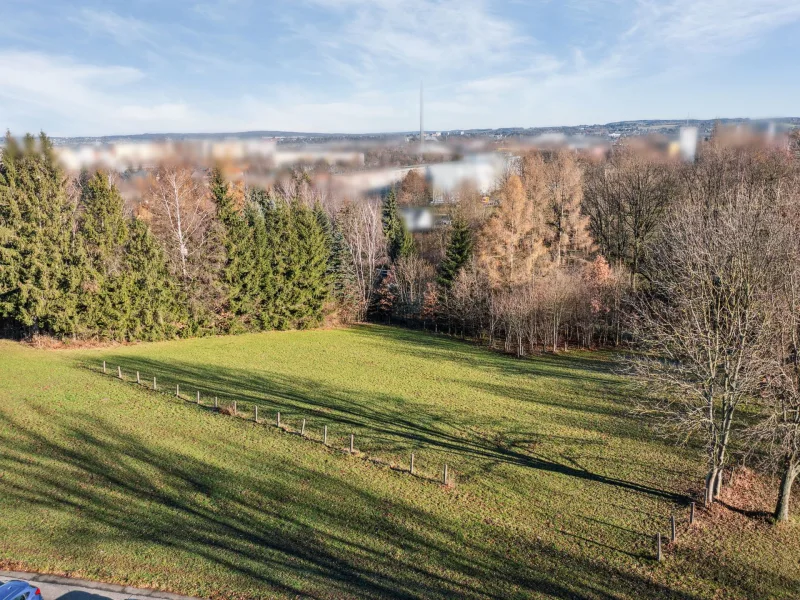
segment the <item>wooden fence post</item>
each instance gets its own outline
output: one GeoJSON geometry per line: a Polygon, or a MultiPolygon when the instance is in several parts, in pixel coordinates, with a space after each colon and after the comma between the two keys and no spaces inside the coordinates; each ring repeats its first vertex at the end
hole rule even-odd
{"type": "Polygon", "coordinates": [[[443,476],[443,484],[446,485],[448,484],[448,465],[444,463],[443,476]]]}
{"type": "Polygon", "coordinates": [[[216,397],[214,397],[214,408],[217,409],[218,409],[218,398],[216,397]]]}
{"type": "Polygon", "coordinates": [[[350,434],[350,453],[352,454],[354,451],[354,434],[350,434]]]}
{"type": "Polygon", "coordinates": [[[301,432],[301,436],[305,436],[305,434],[306,418],[302,419],[301,432]]]}
{"type": "Polygon", "coordinates": [[[657,549],[656,558],[658,562],[661,562],[662,558],[662,553],[661,534],[657,532],[656,537],[656,543],[657,549]]]}
{"type": "Polygon", "coordinates": [[[258,422],[258,408],[257,404],[254,408],[254,420],[257,424],[258,422]]]}
{"type": "Polygon", "coordinates": [[[326,445],[327,445],[327,440],[328,428],[326,424],[323,429],[323,444],[326,445]]]}
{"type": "Polygon", "coordinates": [[[410,473],[413,474],[414,472],[414,468],[415,456],[413,452],[411,453],[410,462],[410,473]]]}
{"type": "Polygon", "coordinates": [[[103,361],[103,372],[105,375],[106,371],[106,361],[103,361]]]}
{"type": "Polygon", "coordinates": [[[179,397],[180,397],[179,384],[176,384],[176,396],[179,397]]]}
{"type": "Polygon", "coordinates": [[[140,376],[139,371],[136,371],[137,384],[140,384],[140,376]]]}
{"type": "Polygon", "coordinates": [[[196,396],[196,403],[199,405],[201,402],[200,396],[200,392],[198,389],[196,396]]]}
{"type": "Polygon", "coordinates": [[[153,390],[156,391],[157,389],[156,377],[154,375],[153,380],[153,390]]]}
{"type": "Polygon", "coordinates": [[[671,526],[671,542],[673,543],[675,542],[677,537],[676,526],[676,522],[674,514],[672,514],[670,518],[671,526]]]}
{"type": "Polygon", "coordinates": [[[693,524],[695,519],[695,502],[691,502],[690,507],[690,516],[689,520],[690,524],[693,524]]]}
{"type": "Polygon", "coordinates": [[[281,425],[280,418],[280,412],[277,412],[276,425],[279,429],[281,425]]]}
{"type": "Polygon", "coordinates": [[[118,378],[121,379],[122,379],[121,367],[119,365],[118,367],[118,378]]]}

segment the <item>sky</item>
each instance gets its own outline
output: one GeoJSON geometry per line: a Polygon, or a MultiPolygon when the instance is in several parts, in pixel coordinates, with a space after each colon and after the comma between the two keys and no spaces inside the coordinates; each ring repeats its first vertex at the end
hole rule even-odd
{"type": "Polygon", "coordinates": [[[425,129],[432,130],[589,124],[632,119],[800,116],[800,0],[164,0],[0,0],[0,127],[16,134],[43,131],[54,136],[266,130],[361,133],[415,130],[419,128],[419,85],[425,86],[425,129]]]}

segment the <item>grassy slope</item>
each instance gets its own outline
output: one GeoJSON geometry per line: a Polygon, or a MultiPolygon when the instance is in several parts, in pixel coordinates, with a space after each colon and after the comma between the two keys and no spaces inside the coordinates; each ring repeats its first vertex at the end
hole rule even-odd
{"type": "Polygon", "coordinates": [[[701,477],[694,454],[648,438],[642,427],[625,413],[624,388],[602,353],[517,361],[453,341],[395,329],[364,327],[349,330],[275,333],[163,343],[90,351],[39,351],[0,341],[0,563],[215,597],[400,597],[563,598],[714,597],[790,597],[800,584],[796,525],[775,531],[756,525],[727,536],[701,526],[682,536],[661,565],[652,562],[654,532],[667,536],[670,511],[685,519],[685,496],[701,477]],[[119,363],[130,380],[138,369],[149,386],[155,373],[161,388],[173,390],[177,381],[188,397],[200,389],[207,404],[215,394],[224,405],[234,398],[246,415],[258,401],[261,417],[272,422],[277,409],[291,431],[306,417],[310,440],[242,419],[233,419],[97,372],[103,358],[112,372],[119,363]],[[342,452],[352,431],[358,450],[387,464],[376,464],[342,452]],[[445,461],[454,468],[456,485],[447,489],[435,482],[445,461]],[[419,477],[399,471],[415,450],[419,477]],[[324,423],[328,423],[330,450],[318,443],[324,423]]]}

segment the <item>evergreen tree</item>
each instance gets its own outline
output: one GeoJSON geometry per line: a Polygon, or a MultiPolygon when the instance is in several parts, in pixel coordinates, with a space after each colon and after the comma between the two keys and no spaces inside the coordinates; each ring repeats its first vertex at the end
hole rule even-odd
{"type": "Polygon", "coordinates": [[[123,215],[123,202],[116,188],[110,184],[108,177],[104,172],[97,172],[91,178],[84,174],[81,189],[81,216],[79,224],[79,235],[83,264],[79,297],[80,315],[80,332],[84,335],[98,335],[103,338],[121,340],[126,339],[129,326],[128,272],[124,245],[128,236],[127,223],[123,215]]]}
{"type": "Polygon", "coordinates": [[[270,301],[271,309],[271,326],[280,329],[287,329],[293,326],[294,307],[295,301],[295,281],[303,267],[303,257],[299,255],[297,235],[294,220],[294,212],[290,203],[282,200],[276,200],[268,212],[267,231],[267,241],[272,247],[271,260],[274,288],[270,301]]]}
{"type": "Polygon", "coordinates": [[[331,255],[330,222],[322,209],[310,210],[296,202],[294,208],[296,212],[295,222],[299,255],[303,257],[304,267],[300,271],[296,280],[297,290],[296,294],[297,302],[295,317],[297,327],[305,328],[319,324],[323,316],[323,309],[330,292],[330,285],[328,271],[331,255]]]}
{"type": "Polygon", "coordinates": [[[127,269],[129,276],[129,312],[130,316],[129,339],[155,340],[172,337],[189,332],[186,326],[189,317],[185,299],[174,278],[170,275],[166,257],[146,224],[140,220],[133,217],[128,224],[129,235],[126,245],[127,269]]]}
{"type": "Polygon", "coordinates": [[[413,251],[413,238],[406,228],[398,207],[395,189],[391,188],[384,199],[382,214],[382,221],[384,234],[387,242],[388,255],[391,261],[395,261],[399,258],[410,255],[413,251]]]}
{"type": "Polygon", "coordinates": [[[275,204],[263,188],[253,188],[248,195],[248,206],[246,212],[248,224],[252,229],[254,246],[256,271],[253,280],[257,293],[256,317],[258,325],[261,329],[268,329],[276,326],[275,298],[277,293],[276,256],[277,249],[275,243],[276,231],[273,223],[275,204]]]}
{"type": "Polygon", "coordinates": [[[472,233],[467,222],[461,215],[457,215],[453,223],[444,259],[440,266],[439,276],[437,281],[442,287],[449,288],[452,284],[461,268],[468,262],[472,255],[473,247],[473,242],[472,233]]]}
{"type": "Polygon", "coordinates": [[[24,275],[23,255],[25,240],[21,237],[22,231],[23,216],[20,211],[22,202],[18,188],[20,157],[21,150],[14,139],[7,133],[4,147],[0,161],[0,316],[8,330],[15,330],[22,324],[21,307],[21,286],[24,275]]]}
{"type": "Polygon", "coordinates": [[[211,195],[216,207],[221,239],[225,254],[221,276],[224,298],[223,317],[229,329],[236,331],[253,327],[251,319],[255,312],[258,301],[258,289],[254,277],[257,270],[256,263],[257,259],[252,230],[248,225],[245,216],[236,206],[229,185],[219,168],[215,168],[211,173],[210,187],[211,195]]]}
{"type": "Polygon", "coordinates": [[[331,287],[331,294],[338,304],[344,320],[348,321],[357,317],[361,298],[358,280],[353,261],[351,250],[338,223],[333,226],[331,245],[331,252],[327,274],[331,287]]]}
{"type": "Polygon", "coordinates": [[[50,140],[42,133],[38,141],[30,135],[26,136],[21,149],[8,133],[0,167],[0,239],[2,243],[0,270],[0,315],[11,322],[18,332],[25,334],[75,335],[77,307],[75,292],[80,272],[73,233],[75,207],[67,196],[64,178],[55,158],[50,140]]]}
{"type": "Polygon", "coordinates": [[[318,202],[314,204],[313,211],[314,216],[326,239],[329,247],[332,245],[333,227],[331,220],[327,213],[320,203],[318,202]]]}

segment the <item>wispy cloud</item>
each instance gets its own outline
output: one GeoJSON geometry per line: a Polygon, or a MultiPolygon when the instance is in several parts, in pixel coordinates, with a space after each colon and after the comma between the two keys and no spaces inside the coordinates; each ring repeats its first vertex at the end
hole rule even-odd
{"type": "Polygon", "coordinates": [[[91,34],[112,38],[118,43],[129,45],[134,44],[145,44],[152,47],[158,46],[160,36],[157,28],[137,18],[121,15],[109,10],[97,10],[85,7],[69,18],[70,21],[78,25],[91,34]]]}
{"type": "Polygon", "coordinates": [[[184,127],[202,115],[195,114],[187,105],[177,102],[136,103],[131,95],[129,85],[144,81],[145,75],[140,69],[124,66],[101,66],[78,62],[68,57],[34,52],[0,51],[0,112],[12,120],[4,126],[13,127],[15,118],[46,115],[48,119],[57,114],[66,126],[78,122],[88,135],[106,130],[110,124],[116,123],[118,127],[163,127],[172,124],[184,127]]]}
{"type": "Polygon", "coordinates": [[[707,53],[739,53],[746,49],[746,45],[779,28],[787,26],[800,20],[800,3],[790,0],[672,0],[665,2],[657,0],[638,0],[637,19],[632,31],[638,35],[642,41],[650,40],[676,50],[707,53]]]}
{"type": "Polygon", "coordinates": [[[373,0],[369,2],[358,2],[354,0],[306,0],[310,4],[336,13],[338,25],[335,30],[316,27],[306,32],[308,38],[332,55],[353,57],[364,68],[381,68],[386,65],[411,66],[422,72],[433,72],[468,65],[501,63],[511,57],[514,52],[529,45],[533,41],[512,22],[495,14],[483,0],[409,0],[402,2],[391,0],[373,0]]]}

